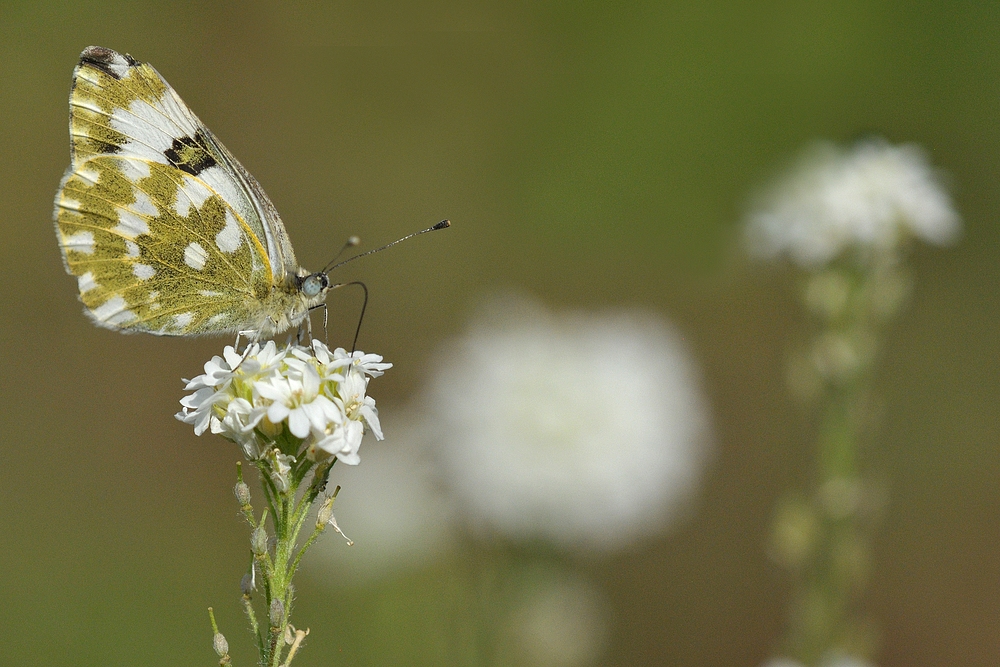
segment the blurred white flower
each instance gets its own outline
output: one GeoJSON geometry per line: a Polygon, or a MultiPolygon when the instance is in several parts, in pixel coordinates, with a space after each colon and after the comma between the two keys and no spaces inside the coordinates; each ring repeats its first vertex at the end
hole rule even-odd
{"type": "Polygon", "coordinates": [[[208,430],[241,445],[248,459],[257,460],[267,455],[273,481],[279,489],[287,486],[288,475],[296,455],[303,454],[316,461],[334,455],[344,463],[355,465],[359,462],[358,449],[366,427],[380,440],[382,433],[374,400],[366,395],[368,381],[390,367],[380,356],[358,352],[350,354],[339,348],[331,352],[322,342],[313,341],[311,347],[293,346],[278,348],[272,340],[262,346],[254,343],[242,357],[229,345],[224,350],[223,357],[216,356],[204,366],[205,373],[187,382],[185,389],[194,392],[181,400],[182,410],[176,415],[179,420],[193,425],[198,436],[208,430]]]}
{"type": "Polygon", "coordinates": [[[446,484],[473,527],[491,526],[514,538],[544,538],[566,545],[614,549],[661,529],[695,485],[707,445],[708,418],[693,364],[681,337],[663,321],[650,314],[620,312],[553,315],[533,303],[511,299],[493,302],[463,339],[450,343],[433,367],[426,411],[446,484]]]}
{"type": "Polygon", "coordinates": [[[827,263],[851,247],[881,251],[892,250],[906,236],[912,235],[932,244],[941,245],[954,240],[960,231],[960,220],[936,170],[929,165],[924,150],[913,144],[894,146],[882,140],[867,140],[844,151],[830,143],[820,143],[809,149],[789,172],[760,196],[749,214],[746,228],[748,245],[752,254],[768,260],[786,252],[801,267],[814,267],[827,263]]]}
{"type": "Polygon", "coordinates": [[[803,664],[796,660],[788,658],[772,658],[762,664],[762,667],[805,667],[803,664]]]}
{"type": "MultiPolygon", "coordinates": [[[[864,659],[844,654],[837,653],[825,656],[819,663],[819,667],[875,667],[874,663],[864,659]]],[[[802,663],[796,660],[788,658],[772,658],[763,664],[762,667],[805,667],[802,663]]]]}

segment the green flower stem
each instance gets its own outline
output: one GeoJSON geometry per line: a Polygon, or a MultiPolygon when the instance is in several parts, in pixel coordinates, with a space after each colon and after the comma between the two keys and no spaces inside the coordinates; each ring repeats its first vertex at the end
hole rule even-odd
{"type": "Polygon", "coordinates": [[[833,392],[826,409],[819,436],[820,479],[821,483],[833,479],[850,479],[857,475],[857,434],[852,414],[857,403],[858,389],[853,383],[833,392]]]}
{"type": "Polygon", "coordinates": [[[255,612],[253,608],[251,596],[246,594],[244,594],[242,598],[244,609],[251,627],[252,632],[257,641],[259,657],[264,655],[264,646],[261,640],[258,623],[255,612]]]}
{"type": "Polygon", "coordinates": [[[785,651],[806,665],[816,665],[827,655],[838,652],[861,656],[871,653],[870,630],[859,609],[868,570],[868,549],[865,519],[866,490],[859,453],[864,427],[860,409],[870,393],[878,341],[887,323],[903,304],[907,279],[895,256],[868,256],[862,263],[842,265],[811,276],[804,292],[807,307],[820,318],[820,327],[811,349],[819,383],[820,420],[816,454],[815,489],[799,507],[795,524],[776,526],[776,534],[788,535],[799,529],[800,541],[791,543],[808,546],[777,554],[798,575],[792,601],[785,651]]]}
{"type": "Polygon", "coordinates": [[[270,477],[264,463],[259,462],[257,463],[260,474],[261,483],[268,506],[273,516],[279,516],[274,498],[278,495],[278,491],[270,477]]]}
{"type": "Polygon", "coordinates": [[[259,521],[254,521],[251,507],[248,521],[253,528],[266,526],[269,513],[274,531],[273,553],[268,550],[255,556],[259,568],[269,620],[266,629],[259,624],[249,596],[244,596],[244,606],[254,634],[257,638],[261,664],[277,667],[289,664],[305,635],[304,631],[289,631],[294,594],[292,580],[306,551],[325,529],[325,524],[318,522],[309,537],[300,549],[295,549],[314,503],[326,487],[327,477],[334,461],[317,464],[304,458],[290,470],[287,490],[280,491],[270,476],[269,471],[263,462],[258,463],[262,486],[268,507],[264,511],[259,521]],[[281,602],[283,613],[279,623],[271,624],[270,611],[274,599],[281,602]],[[292,641],[285,663],[281,662],[287,632],[292,641]],[[299,490],[306,477],[314,471],[313,480],[298,498],[299,490]]]}
{"type": "Polygon", "coordinates": [[[799,591],[792,609],[790,642],[793,653],[807,665],[816,665],[829,651],[856,649],[855,608],[862,588],[859,567],[841,561],[848,557],[847,551],[864,546],[863,530],[856,513],[832,508],[840,501],[822,498],[823,490],[842,481],[858,480],[856,426],[849,409],[857,393],[852,389],[844,389],[830,397],[819,440],[819,486],[816,513],[820,520],[817,538],[812,557],[805,565],[799,591]]]}
{"type": "Polygon", "coordinates": [[[290,574],[290,577],[294,575],[298,568],[303,556],[308,549],[325,530],[325,526],[317,524],[309,538],[296,555],[289,570],[290,574]]]}

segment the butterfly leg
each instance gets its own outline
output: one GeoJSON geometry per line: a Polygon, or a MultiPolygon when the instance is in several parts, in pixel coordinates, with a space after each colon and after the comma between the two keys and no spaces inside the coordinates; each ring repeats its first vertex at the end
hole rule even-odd
{"type": "MultiPolygon", "coordinates": [[[[328,334],[328,308],[325,302],[309,308],[310,312],[314,310],[322,308],[323,310],[323,319],[324,341],[325,344],[329,345],[328,334]]],[[[310,335],[311,338],[311,332],[310,335]]]]}
{"type": "Polygon", "coordinates": [[[239,351],[240,339],[245,337],[247,340],[247,348],[249,348],[252,343],[260,340],[260,331],[256,330],[242,330],[237,332],[236,339],[234,343],[234,350],[239,351]]]}
{"type": "Polygon", "coordinates": [[[252,348],[253,339],[260,333],[258,331],[250,330],[243,331],[238,331],[234,345],[234,350],[239,351],[240,337],[247,337],[247,345],[243,352],[240,360],[232,370],[234,371],[239,368],[249,355],[252,348]]]}
{"type": "Polygon", "coordinates": [[[297,328],[296,333],[296,344],[301,345],[305,337],[308,336],[309,341],[312,342],[311,319],[307,312],[307,315],[297,328]]]}

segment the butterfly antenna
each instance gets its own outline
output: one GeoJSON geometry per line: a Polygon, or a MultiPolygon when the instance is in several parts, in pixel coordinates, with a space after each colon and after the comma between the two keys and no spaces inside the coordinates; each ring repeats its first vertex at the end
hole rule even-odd
{"type": "Polygon", "coordinates": [[[331,264],[335,262],[347,249],[353,247],[357,247],[361,242],[360,237],[351,235],[347,240],[335,257],[331,260],[331,264]]]}
{"type": "MultiPolygon", "coordinates": [[[[323,269],[322,273],[328,273],[346,264],[355,260],[387,249],[401,242],[420,235],[433,231],[446,228],[451,226],[450,220],[443,220],[429,228],[410,234],[378,248],[359,254],[337,263],[335,258],[327,267],[323,269]]],[[[352,284],[359,284],[357,283],[345,283],[345,285],[352,284]]],[[[338,257],[344,251],[342,250],[338,257]]]]}
{"type": "Polygon", "coordinates": [[[369,297],[368,289],[364,282],[356,281],[351,281],[353,282],[344,283],[331,286],[331,289],[356,285],[362,287],[364,294],[364,300],[353,340],[351,354],[355,351],[361,327],[367,306],[369,297]]]}

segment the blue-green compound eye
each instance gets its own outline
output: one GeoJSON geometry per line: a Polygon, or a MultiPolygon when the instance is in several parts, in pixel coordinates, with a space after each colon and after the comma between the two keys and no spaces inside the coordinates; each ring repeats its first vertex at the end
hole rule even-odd
{"type": "Polygon", "coordinates": [[[313,297],[318,295],[329,286],[328,277],[323,273],[315,273],[306,277],[303,281],[301,286],[301,290],[304,295],[308,297],[313,297]]]}

